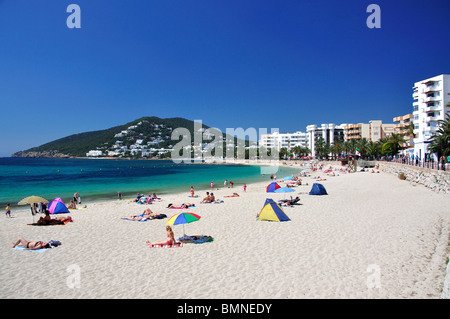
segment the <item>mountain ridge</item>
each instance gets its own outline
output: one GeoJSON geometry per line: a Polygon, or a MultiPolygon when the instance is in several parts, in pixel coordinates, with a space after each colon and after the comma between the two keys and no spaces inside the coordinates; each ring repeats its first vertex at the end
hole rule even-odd
{"type": "MultiPolygon", "coordinates": [[[[142,117],[128,123],[106,129],[73,134],[26,150],[17,152],[11,155],[13,157],[56,157],[60,158],[69,157],[87,157],[87,153],[94,150],[102,152],[102,156],[110,156],[131,157],[140,151],[142,156],[143,152],[152,149],[166,149],[178,142],[175,140],[171,140],[171,132],[177,128],[185,128],[189,130],[192,137],[194,133],[194,121],[179,117],[167,118],[161,118],[154,116],[149,117],[142,117]]],[[[202,129],[206,129],[210,128],[209,126],[202,124],[202,129]]]]}

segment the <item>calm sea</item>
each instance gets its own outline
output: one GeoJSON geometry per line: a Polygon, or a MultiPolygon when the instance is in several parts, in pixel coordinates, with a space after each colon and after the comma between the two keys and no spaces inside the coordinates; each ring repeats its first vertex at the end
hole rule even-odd
{"type": "MultiPolygon", "coordinates": [[[[205,189],[209,187],[211,182],[222,187],[225,180],[232,181],[238,186],[262,180],[260,166],[238,165],[179,164],[175,164],[171,161],[153,160],[77,159],[21,158],[0,158],[0,207],[3,208],[8,202],[14,207],[22,198],[32,195],[42,196],[50,201],[60,196],[65,202],[70,200],[75,192],[79,192],[82,200],[116,199],[119,191],[125,196],[134,195],[138,192],[145,194],[152,193],[161,194],[188,191],[191,185],[196,189],[205,189]]],[[[280,167],[277,173],[277,177],[284,177],[294,174],[298,171],[293,168],[280,167]]]]}

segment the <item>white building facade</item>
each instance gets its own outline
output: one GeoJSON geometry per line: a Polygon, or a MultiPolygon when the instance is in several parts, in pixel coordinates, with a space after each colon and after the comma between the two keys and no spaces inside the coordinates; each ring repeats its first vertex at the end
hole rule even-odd
{"type": "Polygon", "coordinates": [[[344,127],[348,124],[337,125],[333,123],[327,124],[321,124],[320,126],[316,125],[308,125],[306,129],[307,129],[307,136],[309,148],[312,156],[315,156],[316,152],[315,146],[317,139],[322,138],[326,143],[333,144],[336,139],[344,140],[344,127]]]}
{"type": "Polygon", "coordinates": [[[298,131],[294,133],[282,133],[276,132],[269,134],[262,134],[260,138],[259,145],[266,148],[273,148],[278,150],[278,151],[282,148],[286,148],[289,150],[297,146],[308,147],[307,140],[307,134],[303,132],[298,131]]]}
{"type": "Polygon", "coordinates": [[[414,141],[414,156],[422,161],[429,153],[428,146],[431,137],[439,128],[438,121],[446,119],[446,115],[450,110],[450,106],[446,106],[450,103],[450,75],[443,74],[424,80],[415,83],[413,89],[413,114],[414,132],[415,136],[414,141]]]}

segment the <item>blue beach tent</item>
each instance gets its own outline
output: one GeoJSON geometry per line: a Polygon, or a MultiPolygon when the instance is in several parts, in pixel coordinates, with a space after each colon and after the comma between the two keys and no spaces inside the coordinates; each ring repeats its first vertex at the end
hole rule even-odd
{"type": "Polygon", "coordinates": [[[257,220],[262,221],[260,220],[275,221],[281,222],[284,221],[290,221],[290,218],[286,215],[282,209],[276,202],[271,199],[266,199],[266,201],[263,207],[258,216],[257,220]]]}
{"type": "Polygon", "coordinates": [[[325,188],[322,184],[316,183],[314,183],[310,192],[309,191],[309,195],[327,195],[327,192],[325,188]]]}
{"type": "Polygon", "coordinates": [[[64,203],[61,198],[57,198],[51,202],[48,207],[50,214],[69,213],[71,212],[69,210],[64,203]]]}

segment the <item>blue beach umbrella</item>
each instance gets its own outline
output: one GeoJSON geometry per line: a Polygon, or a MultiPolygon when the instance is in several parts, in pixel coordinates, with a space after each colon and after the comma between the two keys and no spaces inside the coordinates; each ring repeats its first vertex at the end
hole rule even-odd
{"type": "Polygon", "coordinates": [[[277,189],[276,188],[275,193],[282,193],[295,192],[295,190],[293,188],[289,187],[282,187],[277,189]]]}
{"type": "Polygon", "coordinates": [[[282,180],[284,181],[288,180],[292,180],[295,179],[291,176],[287,176],[289,177],[286,177],[282,180]]]}
{"type": "Polygon", "coordinates": [[[275,193],[282,193],[295,192],[295,190],[293,188],[289,187],[282,187],[277,189],[276,188],[275,193]]]}

